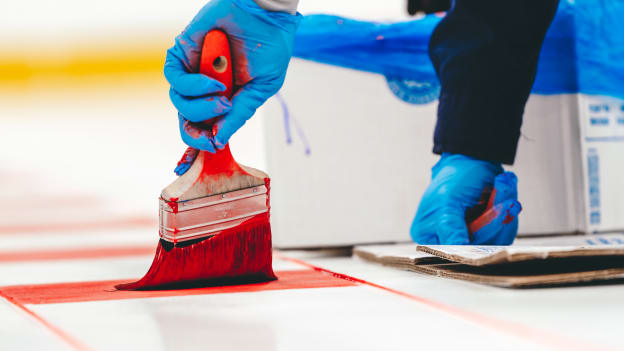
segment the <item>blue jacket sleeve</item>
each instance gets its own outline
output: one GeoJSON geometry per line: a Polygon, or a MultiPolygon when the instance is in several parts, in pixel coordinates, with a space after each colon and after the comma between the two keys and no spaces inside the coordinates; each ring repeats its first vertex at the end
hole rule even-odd
{"type": "Polygon", "coordinates": [[[456,0],[451,10],[435,29],[429,42],[429,54],[441,84],[441,91],[438,110],[438,118],[434,136],[434,152],[440,154],[444,152],[457,153],[481,159],[509,164],[514,162],[524,109],[535,78],[540,50],[547,30],[557,10],[559,0],[456,0]]]}

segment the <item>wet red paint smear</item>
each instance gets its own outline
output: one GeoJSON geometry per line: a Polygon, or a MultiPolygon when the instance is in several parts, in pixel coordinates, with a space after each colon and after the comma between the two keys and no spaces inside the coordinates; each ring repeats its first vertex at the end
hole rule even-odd
{"type": "Polygon", "coordinates": [[[231,293],[239,293],[280,290],[320,288],[346,287],[359,285],[359,282],[345,280],[328,273],[310,269],[277,272],[278,280],[267,282],[251,284],[198,288],[178,290],[132,291],[123,291],[114,289],[115,285],[133,280],[102,281],[13,286],[0,287],[0,293],[5,296],[20,304],[44,304],[131,299],[161,297],[186,296],[231,293]]]}
{"type": "Polygon", "coordinates": [[[68,232],[73,231],[80,234],[82,230],[114,229],[123,228],[133,228],[138,227],[143,228],[148,227],[152,228],[158,224],[157,219],[152,217],[130,217],[126,218],[117,218],[101,220],[68,222],[54,223],[31,224],[17,225],[8,225],[0,226],[0,235],[7,234],[36,233],[68,232]]]}
{"type": "Polygon", "coordinates": [[[484,227],[492,222],[495,218],[499,216],[499,212],[493,207],[484,212],[483,214],[469,224],[469,229],[470,233],[474,233],[478,231],[484,227]]]}
{"type": "Polygon", "coordinates": [[[506,216],[504,220],[503,219],[503,224],[507,224],[511,223],[514,219],[515,217],[510,214],[510,209],[514,207],[515,205],[516,204],[512,204],[510,208],[506,210],[506,216]]]}
{"type": "Polygon", "coordinates": [[[0,262],[20,262],[37,261],[60,260],[92,259],[122,257],[131,257],[145,255],[154,255],[154,248],[151,246],[117,247],[107,247],[87,248],[75,249],[53,250],[36,250],[22,251],[0,252],[0,262]]]}
{"type": "Polygon", "coordinates": [[[233,48],[235,58],[233,75],[234,81],[234,85],[237,87],[241,87],[243,86],[252,80],[252,78],[248,68],[248,60],[244,52],[244,48],[240,48],[236,45],[233,45],[232,50],[233,48]]]}
{"type": "Polygon", "coordinates": [[[179,209],[178,206],[178,202],[177,202],[179,198],[177,197],[172,197],[167,201],[166,199],[165,201],[167,204],[171,209],[174,214],[177,214],[179,209]]]}
{"type": "Polygon", "coordinates": [[[267,190],[267,192],[266,205],[268,209],[267,211],[267,215],[270,215],[270,179],[271,178],[268,177],[264,178],[265,186],[267,190]]]}
{"type": "Polygon", "coordinates": [[[202,170],[199,179],[204,182],[209,181],[214,178],[220,177],[224,175],[230,177],[235,174],[247,174],[238,164],[234,159],[232,155],[228,143],[223,149],[213,153],[201,151],[204,157],[203,161],[202,170]]]}

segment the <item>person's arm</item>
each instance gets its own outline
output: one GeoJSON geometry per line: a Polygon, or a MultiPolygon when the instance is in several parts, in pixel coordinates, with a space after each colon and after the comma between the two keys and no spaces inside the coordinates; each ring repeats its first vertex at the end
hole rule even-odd
{"type": "Polygon", "coordinates": [[[434,139],[434,152],[440,154],[445,152],[456,153],[494,162],[513,164],[521,129],[523,112],[535,78],[539,55],[546,32],[556,12],[559,0],[457,0],[454,7],[438,25],[432,35],[429,46],[430,57],[441,82],[441,92],[438,109],[438,117],[434,139]]]}
{"type": "Polygon", "coordinates": [[[441,84],[441,92],[438,109],[438,118],[434,136],[434,152],[442,155],[432,171],[432,181],[423,196],[411,227],[411,235],[414,241],[423,244],[486,244],[507,245],[513,243],[518,227],[517,216],[522,208],[517,199],[517,181],[514,175],[503,171],[502,164],[512,164],[515,158],[524,109],[534,81],[539,54],[544,37],[558,7],[558,0],[456,0],[452,9],[436,28],[430,40],[429,53],[441,84]],[[476,209],[482,209],[483,192],[493,191],[491,211],[469,230],[468,226],[476,209]]]}

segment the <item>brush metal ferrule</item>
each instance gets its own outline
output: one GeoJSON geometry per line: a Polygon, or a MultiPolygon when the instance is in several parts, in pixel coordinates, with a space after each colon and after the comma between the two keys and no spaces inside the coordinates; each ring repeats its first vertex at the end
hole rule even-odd
{"type": "Polygon", "coordinates": [[[174,202],[159,198],[159,234],[162,239],[174,243],[197,239],[217,234],[218,232],[235,227],[254,216],[269,211],[268,196],[268,188],[264,185],[257,186],[191,200],[174,202]]]}

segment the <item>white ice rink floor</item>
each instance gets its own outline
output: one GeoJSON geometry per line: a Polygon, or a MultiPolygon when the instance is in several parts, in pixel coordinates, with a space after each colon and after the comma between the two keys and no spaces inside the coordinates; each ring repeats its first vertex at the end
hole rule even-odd
{"type": "MultiPolygon", "coordinates": [[[[273,264],[280,280],[257,285],[154,292],[117,292],[111,288],[116,282],[141,277],[149,267],[157,240],[157,195],[174,178],[172,170],[184,149],[177,135],[177,121],[161,82],[151,90],[143,87],[127,91],[108,90],[20,96],[1,101],[0,206],[0,350],[378,350],[423,349],[488,350],[624,350],[624,284],[520,290],[510,290],[433,277],[382,267],[328,251],[276,251],[273,264]]],[[[233,153],[242,161],[262,168],[262,146],[257,134],[260,122],[252,122],[232,143],[233,153]]]]}

